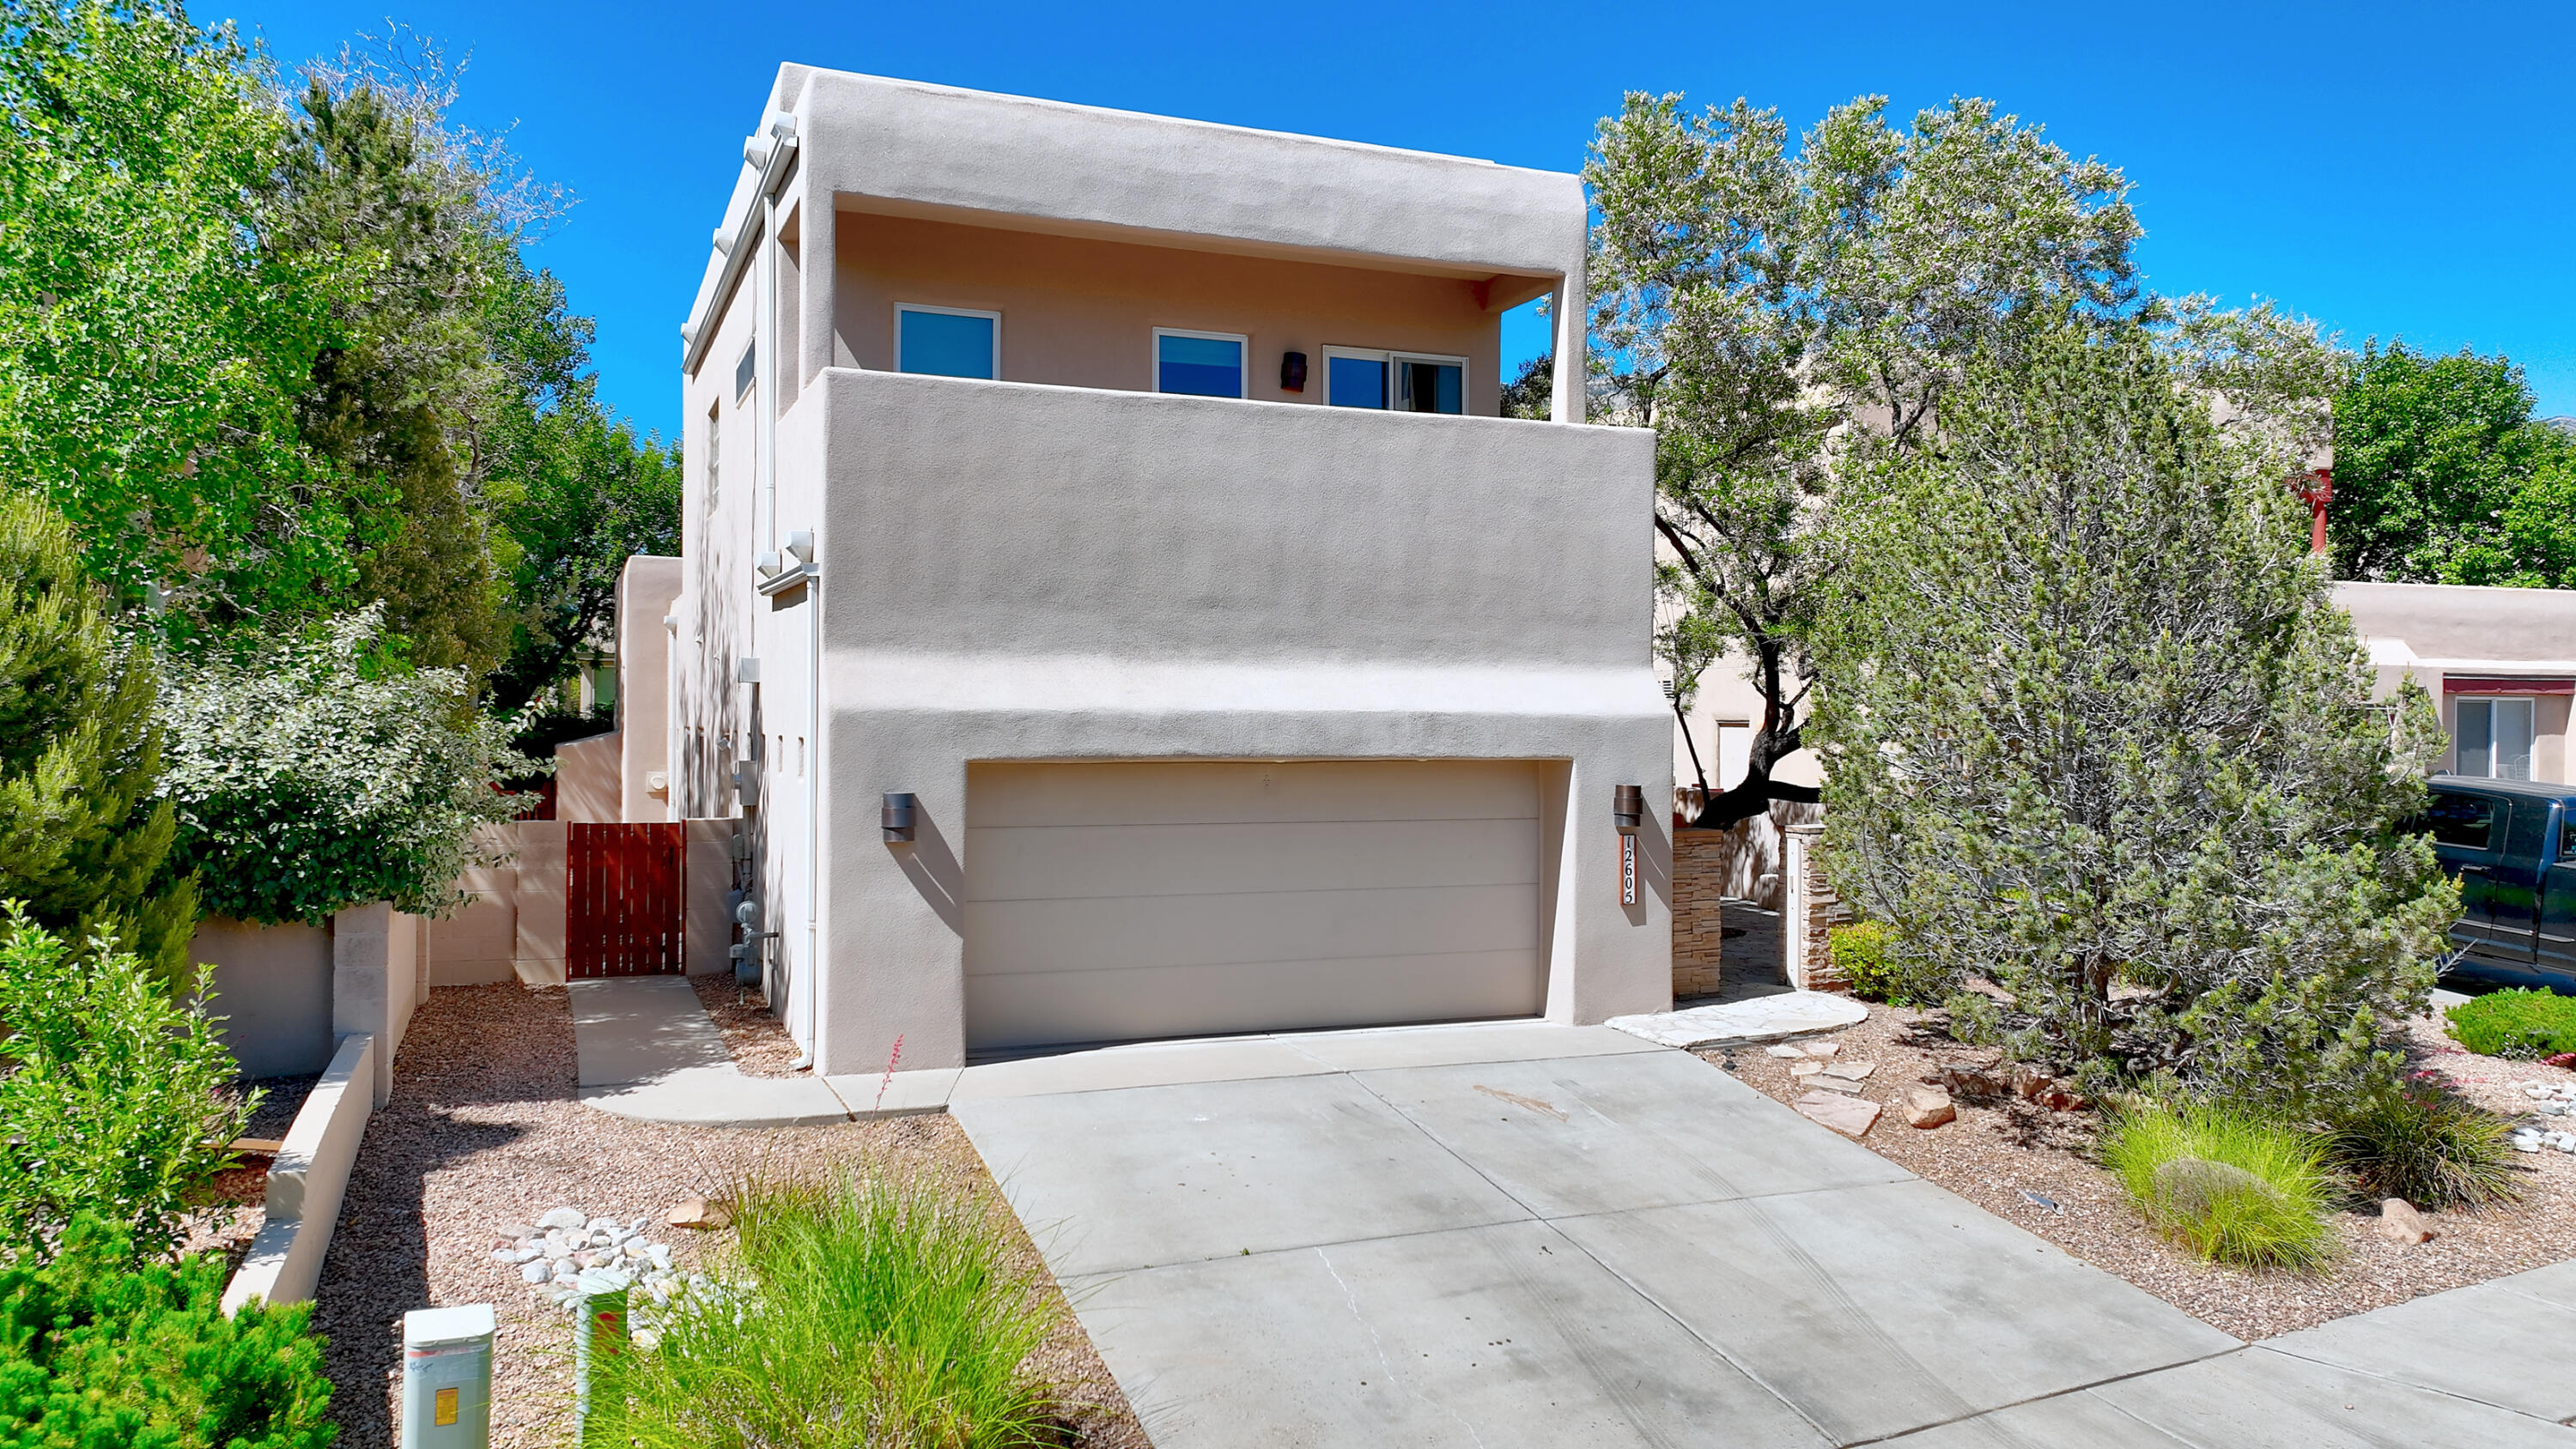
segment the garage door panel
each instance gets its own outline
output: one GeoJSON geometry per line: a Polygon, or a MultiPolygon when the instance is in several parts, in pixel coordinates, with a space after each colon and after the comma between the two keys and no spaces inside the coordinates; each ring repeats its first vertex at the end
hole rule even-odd
{"type": "Polygon", "coordinates": [[[963,889],[968,1046],[977,1050],[1068,1042],[1535,1015],[1544,1007],[1546,960],[1540,901],[1540,770],[1530,761],[1365,761],[980,764],[969,766],[963,889]]]}
{"type": "Polygon", "coordinates": [[[1542,966],[1535,950],[1265,963],[1252,972],[1244,964],[1138,967],[1115,971],[977,976],[966,981],[966,1009],[980,1046],[1061,1044],[1179,1035],[1211,1035],[1281,1029],[1283,1024],[1316,1029],[1426,1021],[1528,1016],[1544,989],[1542,966]]]}
{"type": "Polygon", "coordinates": [[[1526,884],[1410,890],[1324,891],[966,903],[967,975],[1106,970],[1197,962],[1215,964],[1537,948],[1535,890],[1526,884]]]}
{"type": "Polygon", "coordinates": [[[1369,761],[1119,762],[1088,764],[980,764],[973,767],[966,817],[969,830],[983,827],[1358,820],[1538,818],[1540,801],[1536,773],[1528,763],[1510,761],[1369,761]]]}
{"type": "Polygon", "coordinates": [[[1540,871],[1535,830],[1499,830],[1479,819],[982,828],[974,833],[965,866],[967,897],[977,901],[1382,888],[1392,881],[1418,887],[1536,883],[1540,871]]]}

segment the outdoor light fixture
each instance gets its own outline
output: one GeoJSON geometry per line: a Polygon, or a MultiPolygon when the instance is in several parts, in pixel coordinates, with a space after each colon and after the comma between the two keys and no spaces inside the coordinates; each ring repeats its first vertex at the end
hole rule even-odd
{"type": "Polygon", "coordinates": [[[881,820],[883,839],[886,844],[915,841],[916,835],[916,796],[908,792],[887,792],[882,797],[881,820]]]}
{"type": "Polygon", "coordinates": [[[1613,816],[1616,829],[1622,836],[1633,836],[1641,830],[1644,811],[1642,787],[1637,785],[1619,785],[1614,788],[1613,816]]]}
{"type": "Polygon", "coordinates": [[[758,657],[746,657],[737,658],[736,671],[736,682],[746,684],[755,684],[761,682],[760,663],[758,657]]]}
{"type": "Polygon", "coordinates": [[[1287,351],[1282,356],[1280,375],[1280,385],[1283,391],[1297,393],[1304,391],[1308,370],[1308,361],[1305,353],[1298,351],[1287,351]]]}
{"type": "Polygon", "coordinates": [[[800,567],[810,567],[813,561],[815,547],[813,534],[809,531],[798,530],[789,533],[785,551],[794,558],[800,567]]]}

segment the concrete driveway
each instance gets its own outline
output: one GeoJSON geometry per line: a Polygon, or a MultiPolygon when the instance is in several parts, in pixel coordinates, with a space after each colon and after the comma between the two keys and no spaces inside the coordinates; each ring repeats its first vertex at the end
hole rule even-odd
{"type": "Polygon", "coordinates": [[[1925,1433],[1938,1445],[2576,1444],[2576,1433],[2517,1409],[2241,1343],[1801,1118],[1697,1059],[1600,1029],[1510,1025],[1311,1035],[1127,1048],[967,1069],[950,1104],[1037,1237],[1100,1351],[1162,1449],[1215,1445],[1839,1445],[1925,1433]]]}

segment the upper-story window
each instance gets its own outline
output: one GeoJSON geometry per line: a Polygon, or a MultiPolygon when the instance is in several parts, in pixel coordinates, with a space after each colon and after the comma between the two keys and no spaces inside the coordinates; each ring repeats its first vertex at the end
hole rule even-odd
{"type": "Polygon", "coordinates": [[[2534,737],[2534,700],[2527,698],[2460,699],[2456,706],[2456,772],[2463,775],[2503,779],[2531,780],[2534,737]]]}
{"type": "Polygon", "coordinates": [[[1247,397],[1246,336],[1157,328],[1153,332],[1156,387],[1159,392],[1234,398],[1247,397]]]}
{"type": "Polygon", "coordinates": [[[1331,406],[1463,415],[1466,358],[1330,346],[1324,348],[1327,400],[1331,406]]]}
{"type": "Polygon", "coordinates": [[[896,370],[900,372],[984,379],[998,379],[1000,313],[903,303],[896,308],[896,370]]]}

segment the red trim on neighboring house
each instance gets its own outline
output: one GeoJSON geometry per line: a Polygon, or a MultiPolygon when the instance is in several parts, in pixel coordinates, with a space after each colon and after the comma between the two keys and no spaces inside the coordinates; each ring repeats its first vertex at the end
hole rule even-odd
{"type": "Polygon", "coordinates": [[[2561,678],[2553,679],[2510,678],[2445,675],[2443,682],[2443,693],[2449,694],[2552,695],[2576,695],[2576,679],[2561,678]]]}

